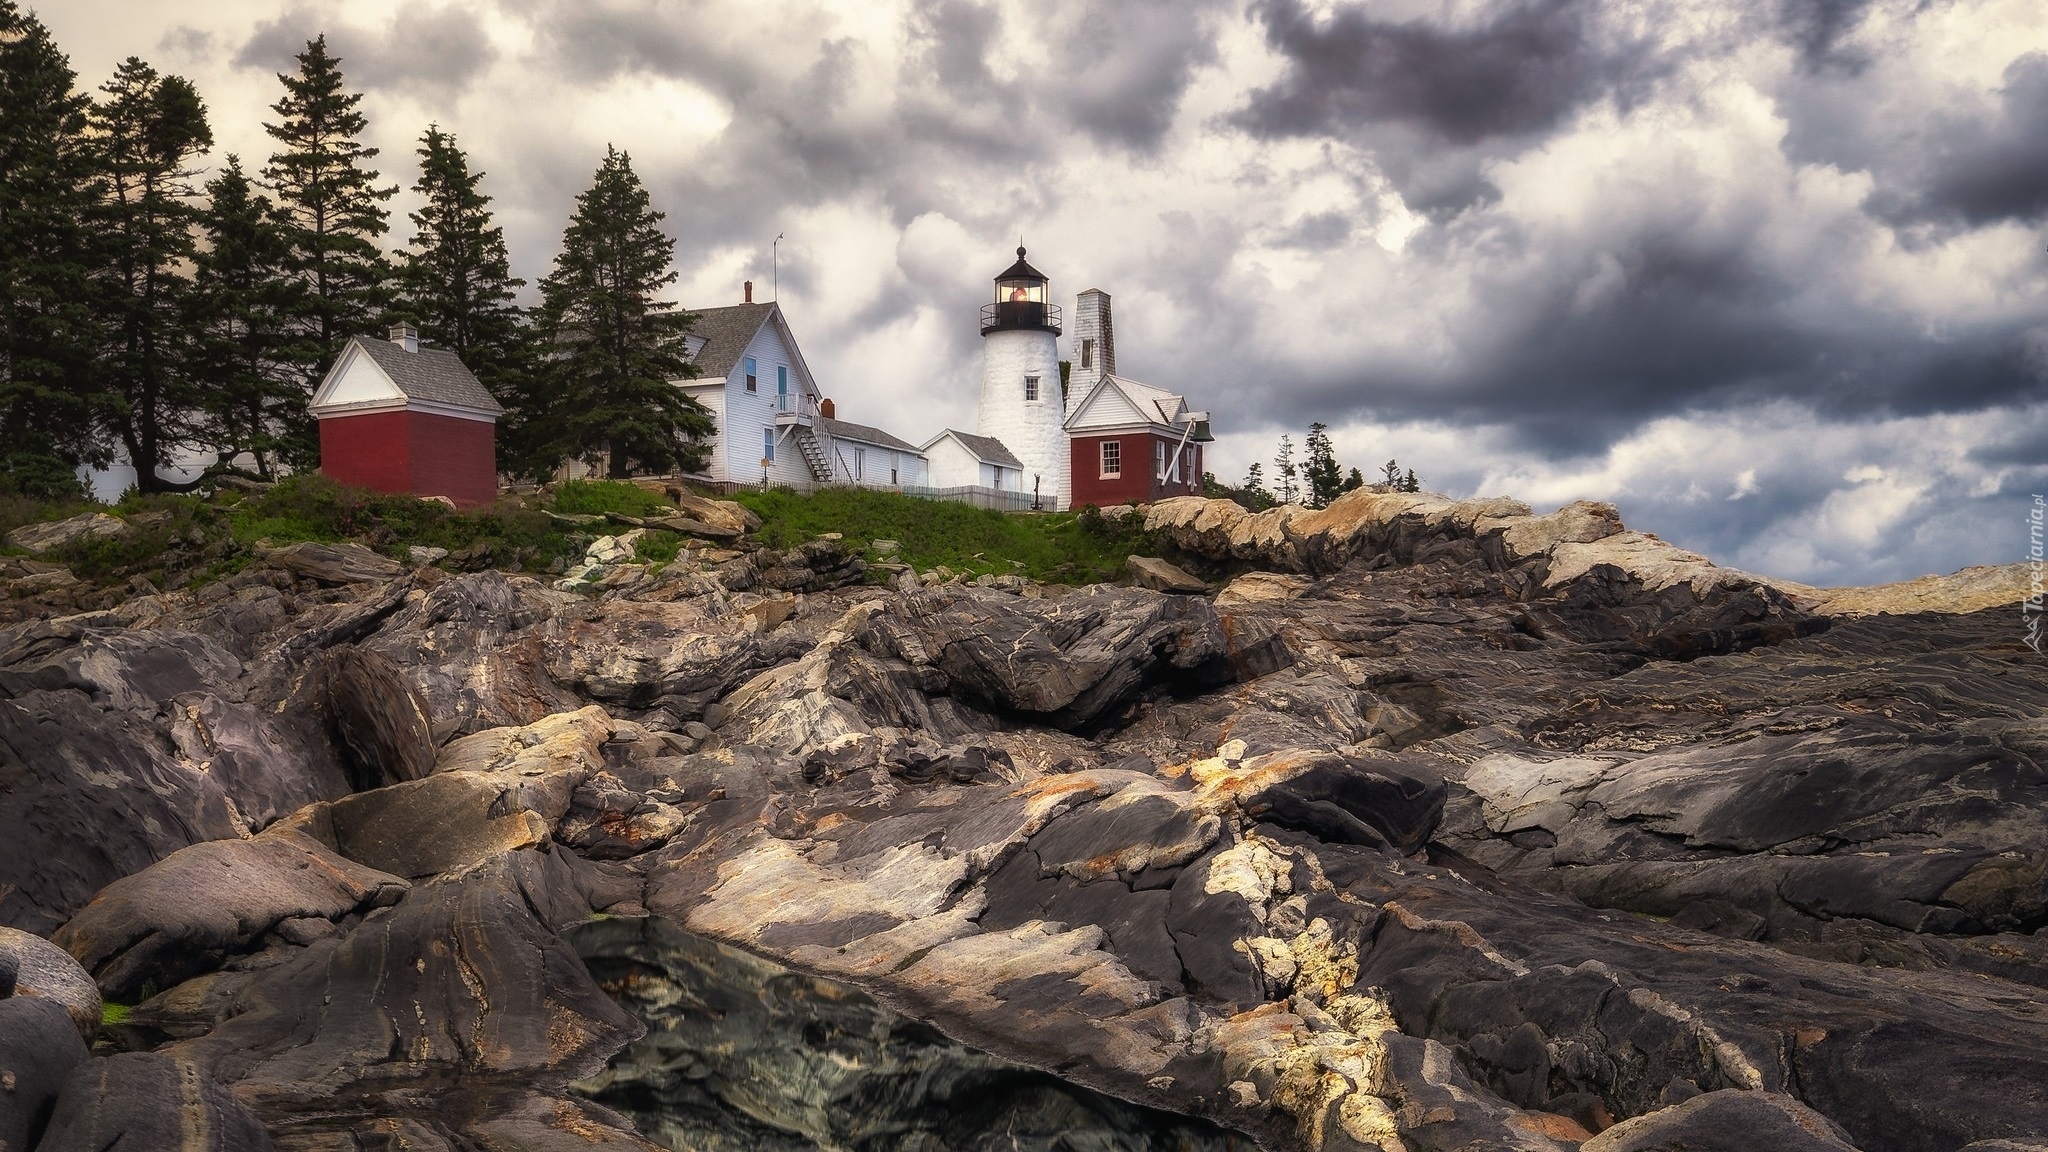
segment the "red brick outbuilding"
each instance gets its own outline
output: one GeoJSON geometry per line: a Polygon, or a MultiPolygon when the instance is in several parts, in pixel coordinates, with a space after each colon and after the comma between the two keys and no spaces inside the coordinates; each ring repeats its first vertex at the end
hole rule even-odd
{"type": "Polygon", "coordinates": [[[453,352],[421,347],[412,327],[393,327],[390,341],[352,336],[313,395],[311,410],[320,425],[321,471],[338,482],[383,492],[446,497],[464,508],[496,500],[495,423],[504,410],[453,352]]]}

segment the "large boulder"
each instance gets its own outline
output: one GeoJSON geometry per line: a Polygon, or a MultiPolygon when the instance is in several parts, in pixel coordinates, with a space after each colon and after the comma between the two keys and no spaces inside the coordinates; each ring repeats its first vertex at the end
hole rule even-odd
{"type": "Polygon", "coordinates": [[[38,555],[86,540],[111,538],[126,534],[131,528],[124,520],[106,513],[92,512],[59,521],[25,525],[7,533],[6,542],[10,545],[38,555]]]}
{"type": "Polygon", "coordinates": [[[15,929],[0,926],[0,982],[11,986],[0,990],[0,996],[45,998],[63,1007],[86,1041],[96,1035],[101,1022],[102,1004],[99,990],[90,976],[67,951],[46,939],[15,929]]]}
{"type": "Polygon", "coordinates": [[[1848,1135],[1827,1118],[1786,1094],[1728,1089],[1699,1095],[1676,1105],[1621,1122],[1585,1142],[1579,1152],[1746,1152],[1766,1148],[1779,1152],[1858,1152],[1848,1135]]]}
{"type": "Polygon", "coordinates": [[[286,921],[308,919],[334,921],[361,910],[393,903],[406,889],[403,879],[349,861],[300,831],[278,826],[251,840],[226,840],[193,845],[136,874],[113,882],[56,934],[55,940],[91,972],[104,994],[116,1000],[129,1000],[147,986],[163,989],[217,967],[286,921]]]}
{"type": "Polygon", "coordinates": [[[426,696],[406,679],[401,669],[389,658],[372,649],[343,644],[325,654],[320,667],[321,700],[336,741],[342,751],[356,791],[422,778],[433,770],[436,750],[426,696]]]}
{"type": "Polygon", "coordinates": [[[23,1150],[50,1145],[38,1143],[71,1069],[89,1062],[86,1046],[60,1002],[36,997],[16,996],[0,1000],[0,1149],[23,1150]]]}
{"type": "Polygon", "coordinates": [[[110,1149],[149,1149],[164,1152],[268,1152],[275,1147],[267,1129],[231,1091],[179,1053],[130,1053],[82,1062],[71,1070],[37,1152],[103,1152],[110,1149]]]}
{"type": "Polygon", "coordinates": [[[352,543],[332,544],[302,542],[264,550],[259,553],[262,562],[320,584],[340,585],[391,580],[404,573],[407,566],[396,560],[382,556],[361,545],[352,543]]]}

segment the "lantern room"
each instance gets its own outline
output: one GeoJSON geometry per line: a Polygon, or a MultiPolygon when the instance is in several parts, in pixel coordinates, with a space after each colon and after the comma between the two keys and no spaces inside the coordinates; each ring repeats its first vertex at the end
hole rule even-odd
{"type": "Polygon", "coordinates": [[[995,278],[995,299],[981,309],[981,331],[984,336],[1003,330],[1038,330],[1059,336],[1062,317],[1060,307],[1049,303],[1049,280],[1025,260],[1026,248],[1018,246],[1016,263],[995,278]]]}

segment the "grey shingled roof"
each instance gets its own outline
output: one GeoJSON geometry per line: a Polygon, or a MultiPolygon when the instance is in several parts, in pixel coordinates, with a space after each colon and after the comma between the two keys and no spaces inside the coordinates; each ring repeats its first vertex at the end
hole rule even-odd
{"type": "Polygon", "coordinates": [[[967,433],[949,428],[946,433],[952,435],[978,459],[983,462],[1022,470],[1023,464],[1005,445],[996,438],[967,433]]]}
{"type": "Polygon", "coordinates": [[[820,416],[814,418],[814,429],[833,439],[847,439],[922,455],[921,450],[877,428],[820,416]]]}
{"type": "Polygon", "coordinates": [[[408,398],[502,415],[502,408],[453,351],[425,348],[413,353],[387,340],[357,336],[351,338],[408,398]]]}
{"type": "Polygon", "coordinates": [[[692,310],[697,317],[690,331],[707,342],[696,358],[702,380],[728,377],[755,335],[774,309],[773,303],[756,303],[692,310]]]}

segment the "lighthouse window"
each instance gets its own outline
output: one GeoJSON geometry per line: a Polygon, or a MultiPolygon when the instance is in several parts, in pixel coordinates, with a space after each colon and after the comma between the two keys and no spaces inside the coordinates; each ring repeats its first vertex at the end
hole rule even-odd
{"type": "Polygon", "coordinates": [[[1094,339],[1083,339],[1081,343],[1080,368],[1089,370],[1093,365],[1094,339]]]}
{"type": "Polygon", "coordinates": [[[1105,478],[1121,476],[1121,445],[1119,441],[1110,440],[1102,442],[1100,446],[1101,474],[1105,478]]]}
{"type": "Polygon", "coordinates": [[[1026,376],[1024,382],[1024,398],[1028,401],[1036,401],[1040,399],[1040,376],[1026,376]]]}

